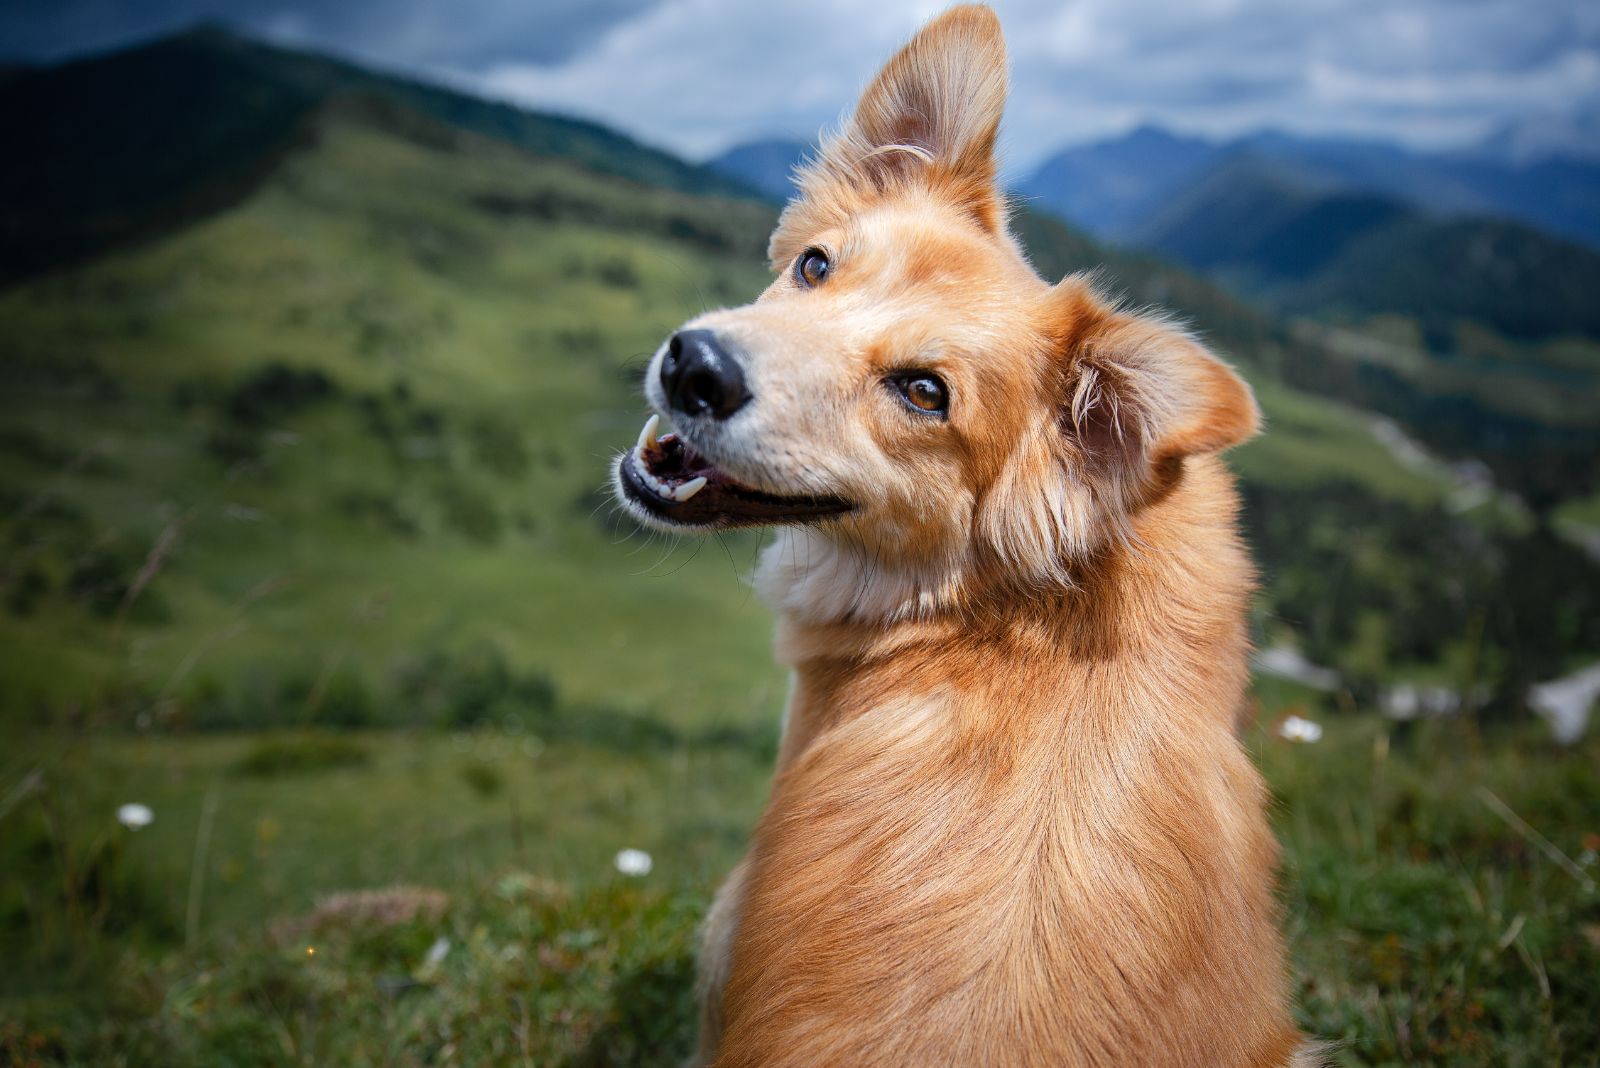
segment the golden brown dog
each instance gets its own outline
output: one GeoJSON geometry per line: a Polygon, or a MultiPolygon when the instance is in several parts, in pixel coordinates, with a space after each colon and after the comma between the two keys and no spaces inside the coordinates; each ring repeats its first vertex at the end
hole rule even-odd
{"type": "Polygon", "coordinates": [[[769,246],[777,279],[752,305],[695,318],[654,356],[646,392],[677,432],[657,438],[655,417],[615,469],[617,495],[641,521],[674,530],[776,525],[756,581],[781,616],[777,652],[795,673],[774,785],[748,854],[723,887],[707,924],[701,964],[701,1063],[728,1066],[1040,1065],[1281,1066],[1309,1059],[1293,1022],[1273,889],[1277,850],[1264,813],[1265,788],[1234,734],[1247,680],[1246,612],[1253,572],[1235,530],[1236,495],[1218,453],[1254,434],[1259,418],[1249,387],[1190,337],[1164,321],[1117,310],[1077,276],[1052,286],[1037,278],[1008,231],[992,153],[1006,93],[1004,41],[987,7],[957,7],[930,24],[869,84],[849,125],[807,167],[769,246]]]}

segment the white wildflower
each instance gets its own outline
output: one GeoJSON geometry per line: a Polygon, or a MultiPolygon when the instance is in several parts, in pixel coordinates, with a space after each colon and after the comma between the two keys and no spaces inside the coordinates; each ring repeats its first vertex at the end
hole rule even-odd
{"type": "Polygon", "coordinates": [[[624,875],[641,877],[649,874],[652,869],[653,861],[650,854],[642,850],[631,848],[626,848],[617,853],[614,861],[616,869],[624,875]]]}
{"type": "Polygon", "coordinates": [[[1280,724],[1278,728],[1279,736],[1289,741],[1299,743],[1314,743],[1321,739],[1323,732],[1322,725],[1296,715],[1289,715],[1280,724]]]}
{"type": "Polygon", "coordinates": [[[117,810],[116,818],[123,826],[136,831],[150,824],[153,820],[153,812],[147,805],[136,803],[129,803],[121,805],[117,810]]]}

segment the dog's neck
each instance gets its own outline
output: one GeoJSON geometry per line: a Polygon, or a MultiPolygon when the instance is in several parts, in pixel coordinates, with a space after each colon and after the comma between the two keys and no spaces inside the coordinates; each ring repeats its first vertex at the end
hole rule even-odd
{"type": "MultiPolygon", "coordinates": [[[[957,569],[918,572],[903,565],[871,558],[814,531],[788,531],[766,550],[757,578],[761,591],[780,613],[778,657],[796,671],[797,694],[791,710],[805,710],[806,719],[784,742],[790,755],[813,734],[861,705],[853,686],[870,677],[878,697],[929,692],[941,685],[946,665],[981,656],[995,670],[1004,671],[1008,660],[1037,678],[1068,677],[1073,665],[1095,665],[1124,677],[1129,687],[1171,689],[1175,698],[1200,677],[1227,683],[1200,700],[1196,712],[1231,731],[1246,678],[1244,621],[1254,576],[1233,527],[1233,510],[1214,504],[1233,497],[1220,462],[1207,459],[1192,463],[1183,485],[1134,519],[1135,541],[1115,547],[1079,569],[1080,582],[1068,588],[973,591],[969,574],[957,569]]],[[[1048,712],[1061,694],[1039,693],[1041,710],[1048,712]]]]}
{"type": "Polygon", "coordinates": [[[805,527],[786,527],[763,552],[755,576],[756,587],[768,604],[784,618],[797,624],[825,626],[856,624],[881,627],[940,616],[959,593],[965,570],[960,561],[912,564],[874,553],[848,541],[805,527]]]}

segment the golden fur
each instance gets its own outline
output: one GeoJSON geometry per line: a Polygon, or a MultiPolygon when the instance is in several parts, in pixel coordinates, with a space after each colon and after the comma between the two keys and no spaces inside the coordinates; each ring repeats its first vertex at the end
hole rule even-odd
{"type": "Polygon", "coordinates": [[[1307,1056],[1293,1022],[1273,888],[1277,849],[1264,813],[1267,792],[1234,733],[1247,682],[1246,612],[1254,574],[1235,530],[1236,494],[1217,453],[1253,435],[1259,419],[1248,387],[1193,339],[1164,321],[1116,309],[1077,276],[1051,287],[1037,277],[1008,233],[992,155],[1006,87],[1003,40],[992,12],[977,6],[954,8],[927,26],[868,86],[848,126],[809,164],[770,244],[778,278],[756,303],[696,319],[744,351],[754,400],[738,421],[695,442],[734,477],[773,493],[834,493],[856,506],[841,518],[783,529],[764,555],[757,582],[781,615],[777,653],[795,674],[773,789],[750,846],[709,916],[701,965],[701,1063],[734,1066],[1034,1065],[1283,1066],[1307,1056]],[[882,386],[886,373],[909,366],[937,372],[950,387],[948,420],[911,415],[882,386]],[[788,266],[808,247],[826,248],[834,266],[824,285],[802,286],[788,266]]]}

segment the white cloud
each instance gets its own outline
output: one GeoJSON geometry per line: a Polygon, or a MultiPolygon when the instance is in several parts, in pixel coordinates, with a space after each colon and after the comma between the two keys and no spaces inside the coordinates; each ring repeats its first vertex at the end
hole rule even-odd
{"type": "MultiPolygon", "coordinates": [[[[1150,121],[1221,136],[1268,125],[1309,133],[1355,133],[1429,144],[1469,140],[1510,118],[1600,101],[1600,5],[1576,2],[1409,0],[1072,0],[997,0],[1012,55],[1014,89],[1002,146],[1015,169],[1060,146],[1150,121]]],[[[809,137],[838,119],[876,68],[922,21],[943,6],[926,0],[889,0],[869,6],[843,0],[771,5],[730,0],[664,0],[636,16],[616,23],[591,47],[562,63],[507,62],[453,72],[479,89],[529,105],[586,115],[697,158],[744,139],[773,133],[809,137]]]]}
{"type": "Polygon", "coordinates": [[[503,63],[475,76],[481,89],[524,103],[595,117],[693,155],[702,155],[740,137],[775,131],[809,136],[838,117],[889,51],[917,28],[925,5],[911,0],[875,5],[869,12],[846,0],[821,0],[806,6],[745,4],[724,0],[669,0],[634,20],[614,27],[594,49],[566,64],[503,63]]]}

